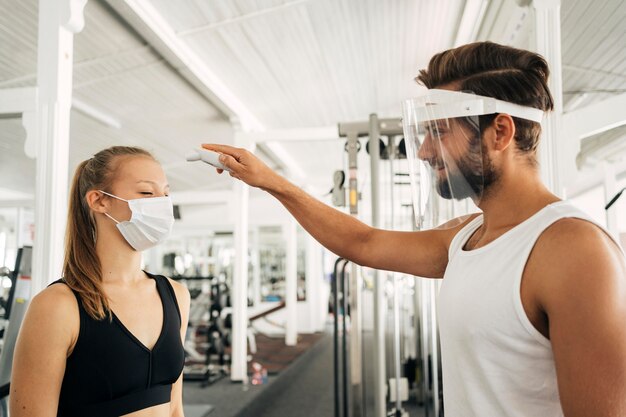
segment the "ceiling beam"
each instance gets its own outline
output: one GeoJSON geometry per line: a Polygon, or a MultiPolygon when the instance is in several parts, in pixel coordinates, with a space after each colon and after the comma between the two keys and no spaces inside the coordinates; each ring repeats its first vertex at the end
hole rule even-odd
{"type": "Polygon", "coordinates": [[[576,162],[580,155],[582,140],[620,126],[626,124],[626,115],[623,110],[626,106],[626,92],[612,97],[601,102],[589,105],[579,109],[566,113],[562,114],[561,119],[561,130],[562,144],[567,144],[562,151],[562,159],[569,162],[563,168],[563,172],[561,177],[565,187],[570,187],[575,184],[580,174],[577,169],[576,162]]]}
{"type": "Polygon", "coordinates": [[[37,107],[37,87],[25,87],[21,88],[14,88],[0,89],[0,115],[20,115],[25,112],[31,111],[35,111],[37,107]]]}
{"type": "Polygon", "coordinates": [[[35,204],[34,198],[27,198],[23,199],[0,199],[0,208],[9,208],[30,207],[30,208],[34,207],[34,202],[35,204]]]}
{"type": "Polygon", "coordinates": [[[455,40],[454,47],[457,47],[475,41],[485,15],[489,2],[486,0],[466,0],[464,9],[462,13],[455,40]]]}
{"type": "Polygon", "coordinates": [[[240,133],[247,139],[257,144],[268,142],[282,142],[305,141],[331,141],[340,139],[338,128],[335,124],[335,126],[306,128],[290,129],[281,129],[258,132],[246,132],[240,133]]]}
{"type": "Polygon", "coordinates": [[[178,35],[154,6],[148,0],[105,0],[117,13],[178,71],[182,77],[188,81],[231,121],[240,124],[244,130],[263,130],[263,125],[235,95],[226,85],[178,35]]]}
{"type": "Polygon", "coordinates": [[[77,111],[101,123],[106,126],[118,129],[122,127],[120,120],[93,106],[75,97],[72,97],[72,109],[77,111]]]}
{"type": "Polygon", "coordinates": [[[600,102],[563,114],[562,126],[567,140],[578,140],[601,133],[620,126],[626,124],[626,93],[612,97],[600,102]]]}

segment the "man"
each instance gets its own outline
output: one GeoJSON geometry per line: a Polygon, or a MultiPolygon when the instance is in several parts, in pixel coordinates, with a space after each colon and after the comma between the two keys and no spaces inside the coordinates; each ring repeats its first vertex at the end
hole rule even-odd
{"type": "MultiPolygon", "coordinates": [[[[321,203],[270,170],[249,152],[223,145],[203,145],[222,154],[219,160],[231,171],[231,175],[276,197],[312,236],[331,251],[364,266],[425,277],[444,278],[440,296],[440,321],[445,417],[529,416],[533,417],[626,416],[626,262],[617,242],[580,212],[548,191],[540,179],[536,155],[542,113],[554,107],[547,83],[549,72],[546,61],[537,54],[483,41],[443,52],[434,57],[416,79],[430,89],[426,97],[405,105],[404,122],[410,158],[415,156],[431,168],[435,188],[442,197],[453,199],[472,198],[482,212],[434,229],[416,232],[400,232],[375,229],[321,203]]],[[[414,201],[418,215],[424,208],[414,201]]]]}

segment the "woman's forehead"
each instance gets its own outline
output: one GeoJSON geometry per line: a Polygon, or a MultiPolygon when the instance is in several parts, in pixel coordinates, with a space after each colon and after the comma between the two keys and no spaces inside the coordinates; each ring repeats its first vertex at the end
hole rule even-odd
{"type": "Polygon", "coordinates": [[[116,181],[134,184],[142,183],[148,185],[154,185],[167,186],[167,180],[164,172],[160,164],[151,158],[139,157],[134,158],[128,158],[124,161],[120,161],[120,163],[116,168],[116,181]]]}

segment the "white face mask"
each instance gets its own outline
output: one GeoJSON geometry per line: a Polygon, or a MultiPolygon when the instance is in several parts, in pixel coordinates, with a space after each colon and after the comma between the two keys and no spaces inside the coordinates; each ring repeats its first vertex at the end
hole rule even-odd
{"type": "Polygon", "coordinates": [[[173,205],[169,196],[161,197],[154,197],[126,200],[116,196],[100,190],[103,193],[114,198],[127,202],[131,211],[132,215],[130,220],[119,222],[108,214],[104,213],[107,217],[116,222],[118,230],[130,245],[137,251],[142,251],[155,246],[164,241],[169,236],[174,222],[173,205]]]}

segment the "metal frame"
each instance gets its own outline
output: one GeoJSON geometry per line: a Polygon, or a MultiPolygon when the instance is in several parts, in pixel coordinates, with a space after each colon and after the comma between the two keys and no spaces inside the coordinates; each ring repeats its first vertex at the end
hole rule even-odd
{"type": "MultiPolygon", "coordinates": [[[[372,222],[372,227],[380,227],[380,198],[379,169],[380,151],[378,138],[382,135],[397,135],[403,133],[401,120],[396,118],[379,119],[376,114],[371,114],[367,122],[340,123],[338,127],[339,135],[348,139],[347,147],[349,164],[349,191],[350,213],[354,215],[358,214],[357,163],[357,152],[358,138],[366,136],[370,138],[370,151],[372,222]]],[[[382,280],[378,271],[374,271],[374,362],[374,401],[375,417],[382,417],[386,415],[386,390],[385,323],[386,302],[382,280]]],[[[361,283],[354,267],[351,277],[351,339],[350,354],[351,358],[352,412],[353,417],[364,415],[363,401],[364,391],[362,371],[363,356],[361,334],[361,283]]]]}

